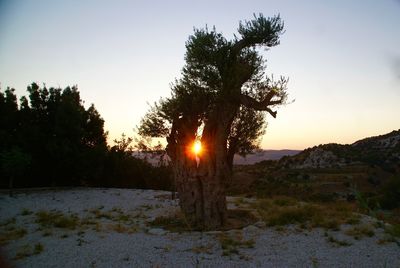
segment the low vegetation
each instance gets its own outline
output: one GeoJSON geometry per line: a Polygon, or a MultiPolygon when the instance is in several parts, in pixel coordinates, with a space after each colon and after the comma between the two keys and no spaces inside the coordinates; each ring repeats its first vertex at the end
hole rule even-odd
{"type": "Polygon", "coordinates": [[[333,244],[337,246],[350,246],[353,244],[345,240],[340,240],[336,238],[330,234],[329,235],[326,231],[325,234],[324,234],[327,239],[328,242],[333,244]]]}
{"type": "Polygon", "coordinates": [[[338,203],[325,203],[321,204],[301,202],[289,197],[275,197],[277,198],[261,199],[254,205],[263,221],[269,226],[279,226],[291,224],[296,224],[303,228],[320,227],[328,229],[338,230],[341,224],[343,224],[356,217],[357,215],[353,214],[351,205],[344,202],[338,203]]]}
{"type": "Polygon", "coordinates": [[[345,234],[353,237],[357,240],[361,239],[363,237],[371,237],[375,235],[374,228],[374,227],[368,224],[362,224],[364,225],[359,225],[351,227],[350,229],[346,230],[345,234]]]}
{"type": "Polygon", "coordinates": [[[391,225],[384,230],[390,235],[397,238],[400,238],[400,224],[393,224],[391,225]]]}
{"type": "Polygon", "coordinates": [[[41,243],[38,243],[34,245],[33,254],[36,255],[40,254],[42,251],[43,253],[44,247],[41,243]]]}
{"type": "Polygon", "coordinates": [[[221,233],[218,237],[218,241],[220,242],[221,247],[223,251],[222,255],[224,256],[228,256],[234,254],[240,254],[239,250],[245,248],[254,248],[255,244],[255,240],[253,239],[244,239],[241,233],[242,232],[238,232],[234,234],[221,233]]]}
{"type": "MultiPolygon", "coordinates": [[[[103,207],[88,210],[89,215],[80,218],[77,214],[68,214],[57,211],[38,211],[35,215],[35,221],[39,226],[38,230],[43,230],[42,236],[49,236],[53,235],[52,228],[58,228],[68,230],[78,230],[78,235],[84,233],[84,230],[89,228],[98,232],[104,231],[108,231],[122,233],[133,233],[139,231],[139,226],[138,221],[140,217],[140,213],[137,215],[126,213],[120,208],[114,208],[110,210],[104,210],[103,207]]],[[[60,238],[67,238],[70,234],[64,233],[60,238]]]]}
{"type": "Polygon", "coordinates": [[[23,237],[28,233],[26,229],[18,226],[16,224],[17,222],[15,217],[2,221],[1,223],[0,221],[0,245],[4,245],[7,244],[12,241],[19,239],[23,237]]]}
{"type": "Polygon", "coordinates": [[[35,214],[36,218],[35,222],[39,224],[40,226],[44,228],[48,228],[52,227],[68,229],[73,230],[79,225],[79,219],[77,215],[73,214],[69,215],[65,215],[62,213],[58,211],[40,211],[35,214]]]}
{"type": "Polygon", "coordinates": [[[32,214],[34,213],[30,210],[25,208],[23,210],[22,208],[21,215],[23,216],[27,216],[32,214]]]}
{"type": "Polygon", "coordinates": [[[125,233],[130,234],[138,232],[139,228],[138,226],[134,224],[130,225],[120,224],[122,223],[117,223],[115,224],[110,224],[106,226],[107,230],[112,231],[119,233],[125,233]]]}
{"type": "MultiPolygon", "coordinates": [[[[196,230],[205,230],[189,224],[189,223],[181,212],[178,212],[172,215],[156,217],[157,218],[147,223],[151,227],[157,227],[165,229],[172,232],[178,232],[178,233],[196,230]]],[[[254,223],[259,220],[252,212],[251,210],[245,209],[233,209],[228,211],[228,215],[226,224],[218,230],[224,230],[239,229],[254,223]]]]}
{"type": "MultiPolygon", "coordinates": [[[[139,231],[139,220],[147,217],[140,211],[134,214],[125,212],[120,208],[115,207],[109,210],[105,210],[103,205],[99,207],[87,210],[88,214],[85,216],[80,218],[75,214],[64,214],[59,211],[40,211],[36,213],[36,222],[40,225],[40,229],[44,229],[43,236],[47,236],[52,235],[50,228],[60,228],[70,230],[79,229],[78,234],[83,233],[85,229],[89,229],[89,228],[98,232],[104,231],[108,231],[122,233],[133,233],[139,231]]],[[[67,233],[62,237],[68,237],[67,233]]]]}
{"type": "Polygon", "coordinates": [[[31,245],[27,244],[24,245],[19,248],[14,258],[14,260],[25,259],[23,258],[29,257],[35,255],[41,254],[43,252],[44,248],[44,247],[41,243],[37,243],[32,247],[31,245]]]}
{"type": "Polygon", "coordinates": [[[177,232],[179,233],[184,232],[191,231],[194,229],[185,218],[183,214],[184,213],[179,212],[175,213],[175,214],[167,216],[161,216],[157,217],[153,220],[147,223],[149,227],[153,227],[162,228],[172,232],[177,232]]]}
{"type": "Polygon", "coordinates": [[[17,227],[13,225],[9,226],[0,232],[0,245],[4,245],[7,244],[12,241],[19,239],[23,237],[28,233],[26,229],[25,228],[17,227]]]}

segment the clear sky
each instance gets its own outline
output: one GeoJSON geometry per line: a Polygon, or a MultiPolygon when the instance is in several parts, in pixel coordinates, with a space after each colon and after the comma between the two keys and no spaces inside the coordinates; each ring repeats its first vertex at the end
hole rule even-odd
{"type": "Polygon", "coordinates": [[[239,20],[251,19],[253,13],[263,13],[266,17],[280,13],[287,29],[281,40],[281,44],[264,53],[267,60],[268,74],[289,76],[289,95],[295,102],[279,109],[277,118],[268,117],[268,128],[261,145],[268,149],[298,149],[329,142],[350,143],[364,137],[386,133],[400,128],[400,1],[393,0],[285,1],[252,0],[222,1],[152,1],[38,0],[0,1],[0,83],[3,90],[8,86],[16,88],[18,96],[25,95],[27,85],[33,82],[63,88],[69,85],[78,85],[86,106],[93,102],[105,120],[105,127],[111,139],[119,137],[122,132],[130,136],[134,135],[133,131],[150,104],[164,96],[169,96],[171,82],[179,75],[184,62],[185,42],[195,27],[214,26],[227,37],[232,37],[237,28],[239,20]]]}

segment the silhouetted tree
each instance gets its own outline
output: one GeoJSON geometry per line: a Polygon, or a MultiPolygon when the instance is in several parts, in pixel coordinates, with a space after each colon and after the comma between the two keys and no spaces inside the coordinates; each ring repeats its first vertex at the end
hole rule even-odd
{"type": "Polygon", "coordinates": [[[0,120],[3,126],[0,132],[1,143],[0,152],[8,152],[10,148],[17,147],[31,156],[30,174],[22,184],[26,186],[33,185],[39,186],[58,185],[79,185],[82,180],[93,180],[102,176],[103,163],[107,152],[106,135],[104,131],[104,121],[93,105],[86,110],[76,87],[61,89],[42,87],[41,89],[35,82],[26,88],[30,96],[21,98],[19,108],[12,88],[0,94],[0,120]]]}
{"type": "Polygon", "coordinates": [[[118,141],[118,139],[114,139],[114,143],[115,145],[111,147],[111,150],[125,154],[129,154],[128,155],[132,154],[133,150],[132,143],[134,138],[128,137],[123,133],[122,133],[121,137],[118,141]]]}
{"type": "Polygon", "coordinates": [[[169,167],[154,167],[145,161],[134,157],[131,144],[133,139],[122,134],[121,138],[114,141],[115,145],[109,147],[106,142],[107,132],[104,131],[104,121],[99,113],[93,105],[86,109],[76,87],[68,87],[64,89],[42,87],[34,83],[27,87],[28,97],[21,96],[19,106],[13,89],[8,88],[0,94],[0,187],[59,186],[76,186],[80,185],[91,186],[124,187],[163,189],[167,190],[171,189],[170,171],[169,167]]]}
{"type": "Polygon", "coordinates": [[[0,152],[11,149],[16,142],[16,135],[18,128],[19,123],[18,120],[18,109],[17,98],[14,92],[14,89],[7,88],[4,92],[0,92],[0,152]]]}
{"type": "Polygon", "coordinates": [[[8,177],[9,183],[9,191],[11,197],[14,185],[14,180],[20,178],[26,171],[30,165],[31,159],[30,155],[21,151],[19,147],[14,147],[8,151],[4,151],[4,152],[0,154],[1,162],[1,168],[4,174],[8,177]]]}
{"type": "Polygon", "coordinates": [[[233,157],[234,153],[246,154],[254,149],[258,138],[264,131],[264,115],[260,112],[267,112],[276,118],[276,112],[272,108],[285,102],[287,79],[281,77],[276,81],[265,76],[265,63],[257,48],[262,47],[268,48],[279,44],[279,37],[283,30],[283,23],[279,16],[266,18],[261,14],[252,20],[239,24],[238,33],[232,40],[228,40],[214,29],[196,29],[186,44],[185,66],[182,71],[182,77],[172,85],[172,97],[161,100],[153,106],[143,119],[138,129],[141,136],[166,137],[167,143],[166,151],[171,159],[175,182],[179,194],[180,206],[189,222],[199,227],[214,228],[222,226],[227,221],[227,212],[225,194],[225,188],[231,177],[233,157]],[[190,150],[193,142],[200,138],[204,150],[198,162],[190,150]]]}

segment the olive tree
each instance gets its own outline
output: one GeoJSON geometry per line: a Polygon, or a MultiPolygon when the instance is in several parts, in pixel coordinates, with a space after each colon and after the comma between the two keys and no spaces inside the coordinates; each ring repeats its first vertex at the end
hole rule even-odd
{"type": "Polygon", "coordinates": [[[141,137],[166,137],[166,152],[170,158],[181,208],[188,221],[199,228],[213,229],[223,226],[227,220],[227,211],[225,189],[232,175],[233,154],[238,153],[245,155],[255,149],[260,136],[264,133],[266,113],[276,118],[274,108],[285,103],[287,98],[287,79],[283,77],[277,80],[265,75],[266,66],[260,48],[268,49],[279,44],[279,37],[283,32],[283,23],[279,16],[267,18],[260,14],[251,20],[239,23],[238,35],[229,40],[214,29],[195,29],[186,44],[185,64],[180,77],[171,85],[171,97],[162,99],[151,107],[142,120],[138,130],[141,137]],[[191,149],[195,141],[201,141],[202,151],[196,154],[191,149]]]}

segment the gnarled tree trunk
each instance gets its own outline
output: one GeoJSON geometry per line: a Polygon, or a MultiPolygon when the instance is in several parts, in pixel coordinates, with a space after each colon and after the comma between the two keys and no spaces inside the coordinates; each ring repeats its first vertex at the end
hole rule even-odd
{"type": "Polygon", "coordinates": [[[224,185],[215,173],[204,172],[204,170],[193,170],[189,167],[184,165],[178,165],[180,166],[175,168],[175,181],[177,185],[177,190],[179,194],[180,204],[182,211],[189,222],[195,227],[205,229],[213,229],[222,226],[226,221],[227,216],[225,194],[225,189],[224,185]]]}
{"type": "Polygon", "coordinates": [[[230,127],[237,110],[238,106],[230,105],[220,106],[205,124],[202,136],[202,144],[204,152],[200,155],[196,162],[196,156],[190,152],[190,148],[195,138],[193,134],[197,128],[196,124],[190,124],[182,119],[174,126],[168,141],[167,151],[172,160],[175,183],[179,196],[180,206],[188,222],[194,227],[204,229],[213,229],[221,227],[226,223],[227,219],[226,192],[225,191],[227,182],[231,177],[231,164],[228,159],[226,142],[230,127]],[[188,128],[189,125],[193,126],[188,128]]]}

